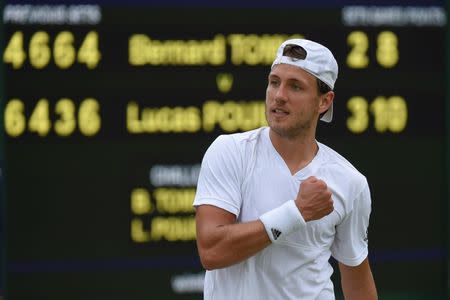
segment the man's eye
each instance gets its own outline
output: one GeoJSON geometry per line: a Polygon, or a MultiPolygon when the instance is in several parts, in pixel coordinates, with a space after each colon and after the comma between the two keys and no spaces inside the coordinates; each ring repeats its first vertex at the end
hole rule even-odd
{"type": "Polygon", "coordinates": [[[272,80],[268,83],[270,83],[270,85],[274,86],[278,86],[279,85],[279,81],[273,80],[272,80]]]}
{"type": "Polygon", "coordinates": [[[297,84],[292,84],[291,86],[293,90],[297,91],[301,90],[301,86],[297,84]]]}

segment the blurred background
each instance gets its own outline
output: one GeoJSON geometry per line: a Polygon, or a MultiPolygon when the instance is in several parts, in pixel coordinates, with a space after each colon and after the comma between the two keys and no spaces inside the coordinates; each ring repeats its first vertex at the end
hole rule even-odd
{"type": "MultiPolygon", "coordinates": [[[[265,125],[264,102],[267,77],[277,47],[288,37],[304,37],[324,44],[335,54],[340,71],[335,90],[335,116],[332,124],[319,124],[318,140],[332,147],[347,158],[369,179],[373,201],[369,237],[370,259],[380,299],[449,299],[448,286],[449,137],[450,117],[448,68],[449,62],[448,4],[444,0],[390,1],[350,1],[238,0],[218,1],[192,0],[62,1],[2,1],[1,41],[2,59],[0,87],[1,93],[0,186],[1,196],[0,255],[0,298],[5,299],[202,299],[203,270],[196,250],[193,200],[200,163],[207,147],[220,134],[244,131],[265,125]]],[[[342,297],[337,268],[333,278],[338,300],[342,297]]]]}

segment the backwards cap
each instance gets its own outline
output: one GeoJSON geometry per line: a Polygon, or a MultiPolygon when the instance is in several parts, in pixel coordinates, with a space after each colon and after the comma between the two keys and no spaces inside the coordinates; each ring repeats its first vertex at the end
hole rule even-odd
{"type": "MultiPolygon", "coordinates": [[[[329,86],[333,91],[334,85],[338,75],[338,65],[333,55],[329,49],[318,43],[304,39],[290,39],[281,44],[277,51],[276,57],[272,65],[272,69],[275,65],[282,64],[287,64],[299,67],[322,81],[329,86]],[[284,49],[286,45],[297,45],[304,49],[306,53],[306,57],[303,59],[294,58],[286,56],[283,56],[284,49]]],[[[333,103],[321,118],[322,121],[331,122],[333,115],[333,103]]]]}

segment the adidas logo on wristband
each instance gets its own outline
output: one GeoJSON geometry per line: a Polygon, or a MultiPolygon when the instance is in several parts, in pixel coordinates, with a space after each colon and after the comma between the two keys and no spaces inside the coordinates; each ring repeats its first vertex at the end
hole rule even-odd
{"type": "Polygon", "coordinates": [[[282,232],[277,229],[273,228],[271,228],[271,231],[273,235],[275,241],[276,240],[277,240],[279,236],[280,236],[282,232]]]}

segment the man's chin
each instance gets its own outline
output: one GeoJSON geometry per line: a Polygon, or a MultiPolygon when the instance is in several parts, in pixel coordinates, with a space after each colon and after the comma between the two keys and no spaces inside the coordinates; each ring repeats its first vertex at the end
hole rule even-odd
{"type": "Polygon", "coordinates": [[[269,125],[270,129],[276,134],[281,137],[290,139],[295,138],[299,136],[305,135],[310,127],[306,126],[301,126],[295,127],[277,123],[273,122],[270,122],[269,125]]]}
{"type": "Polygon", "coordinates": [[[282,137],[290,137],[294,135],[295,135],[294,130],[293,129],[286,126],[283,126],[279,124],[275,124],[271,123],[273,124],[269,124],[269,126],[273,132],[282,137]]]}

